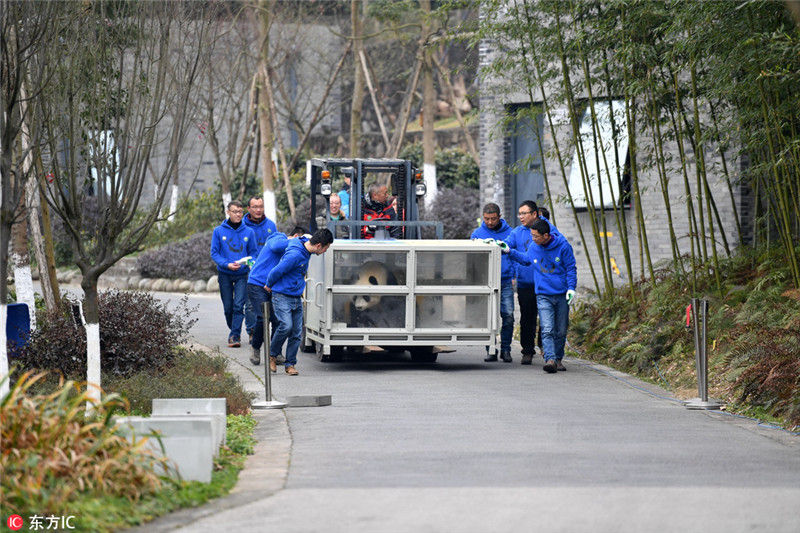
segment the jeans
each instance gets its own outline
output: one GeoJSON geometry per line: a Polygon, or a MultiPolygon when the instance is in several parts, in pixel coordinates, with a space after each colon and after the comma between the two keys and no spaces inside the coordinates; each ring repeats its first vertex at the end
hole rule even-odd
{"type": "MultiPolygon", "coordinates": [[[[271,302],[271,293],[267,291],[261,286],[251,284],[247,283],[247,289],[248,301],[252,308],[254,315],[254,327],[250,339],[250,345],[256,349],[260,349],[264,340],[263,302],[271,302]]],[[[269,319],[272,335],[277,330],[277,321],[275,316],[274,310],[270,304],[270,315],[269,319]]]]}
{"type": "Polygon", "coordinates": [[[536,336],[538,312],[537,305],[537,298],[534,287],[521,287],[517,286],[517,293],[520,309],[520,342],[522,349],[522,354],[527,355],[533,355],[535,346],[542,346],[542,339],[541,326],[538,331],[538,342],[536,342],[536,336]]]}
{"type": "Polygon", "coordinates": [[[270,343],[270,355],[275,358],[280,355],[284,342],[287,342],[285,357],[285,367],[293,366],[297,363],[296,355],[300,345],[303,322],[303,310],[301,296],[290,296],[278,293],[272,293],[272,304],[278,324],[270,343]]]}
{"type": "Polygon", "coordinates": [[[222,272],[218,272],[218,278],[220,294],[222,300],[226,322],[230,331],[229,337],[238,341],[241,337],[241,328],[244,317],[244,307],[246,299],[246,293],[247,275],[234,275],[222,272]]]}
{"type": "Polygon", "coordinates": [[[564,294],[550,295],[537,294],[537,301],[542,337],[544,357],[545,361],[554,360],[560,361],[564,356],[564,349],[569,320],[569,307],[564,294]]]}

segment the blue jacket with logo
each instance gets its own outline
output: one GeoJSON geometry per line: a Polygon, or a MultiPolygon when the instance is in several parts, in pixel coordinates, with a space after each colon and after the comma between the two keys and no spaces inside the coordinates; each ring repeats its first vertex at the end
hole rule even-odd
{"type": "Polygon", "coordinates": [[[276,232],[270,235],[251,270],[247,283],[263,287],[266,283],[267,278],[272,269],[278,264],[286,249],[289,243],[288,237],[284,233],[276,232]]]}
{"type": "MultiPolygon", "coordinates": [[[[523,225],[520,225],[513,229],[509,236],[505,240],[509,247],[523,254],[527,254],[528,249],[533,242],[531,236],[530,229],[523,225]]],[[[531,264],[527,266],[520,263],[516,267],[516,271],[517,287],[526,288],[531,288],[535,287],[534,276],[534,268],[531,264]]],[[[558,230],[545,217],[539,217],[549,223],[551,235],[558,235],[558,230]]]]}
{"type": "Polygon", "coordinates": [[[210,251],[212,260],[217,264],[217,270],[222,273],[237,275],[246,275],[250,270],[245,264],[237,270],[232,270],[227,267],[228,264],[248,256],[255,258],[258,253],[255,236],[252,230],[242,222],[235,230],[229,223],[229,219],[225,219],[213,232],[210,251]]]}
{"type": "Polygon", "coordinates": [[[303,245],[309,240],[305,237],[298,237],[289,242],[285,252],[278,263],[268,275],[265,285],[271,288],[273,293],[278,293],[290,296],[300,296],[305,288],[305,279],[311,254],[303,245]]]}
{"type": "Polygon", "coordinates": [[[243,218],[244,223],[254,231],[259,255],[268,238],[278,230],[275,223],[265,216],[261,222],[256,223],[251,220],[248,212],[243,218]]]}
{"type": "MultiPolygon", "coordinates": [[[[502,218],[497,229],[491,229],[484,223],[478,228],[472,232],[470,239],[482,239],[491,238],[497,240],[505,240],[513,229],[502,218]]],[[[514,278],[515,266],[507,256],[507,254],[503,254],[501,261],[501,281],[508,281],[514,278]]]]}
{"type": "Polygon", "coordinates": [[[514,249],[510,250],[508,255],[514,260],[524,265],[531,265],[533,269],[536,294],[551,295],[563,294],[570,290],[575,290],[577,283],[577,269],[572,247],[562,234],[551,234],[553,238],[547,245],[542,246],[535,243],[529,246],[527,254],[523,254],[514,249]]]}

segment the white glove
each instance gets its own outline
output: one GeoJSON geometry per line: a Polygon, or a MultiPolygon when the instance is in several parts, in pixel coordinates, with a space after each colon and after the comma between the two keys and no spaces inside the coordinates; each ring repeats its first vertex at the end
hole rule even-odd
{"type": "Polygon", "coordinates": [[[566,293],[566,300],[569,306],[573,302],[575,298],[575,294],[576,294],[574,290],[568,290],[566,293]]]}
{"type": "Polygon", "coordinates": [[[506,242],[502,241],[496,241],[495,244],[496,244],[500,247],[501,251],[502,254],[506,254],[510,253],[510,248],[508,244],[506,242]]]}
{"type": "Polygon", "coordinates": [[[496,244],[496,240],[492,238],[485,238],[487,239],[483,239],[483,242],[487,244],[496,244]]]}

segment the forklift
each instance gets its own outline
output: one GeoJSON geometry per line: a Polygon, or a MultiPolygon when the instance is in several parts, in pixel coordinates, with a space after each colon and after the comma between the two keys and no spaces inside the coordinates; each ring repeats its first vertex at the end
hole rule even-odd
{"type": "Polygon", "coordinates": [[[365,355],[376,347],[390,351],[408,351],[413,363],[433,364],[444,346],[488,346],[495,349],[499,324],[500,248],[480,241],[443,240],[443,222],[421,221],[419,205],[427,191],[421,173],[406,159],[367,159],[315,158],[307,162],[307,181],[311,194],[310,230],[326,227],[336,235],[340,226],[347,228],[347,238],[337,237],[325,255],[310,257],[305,291],[301,350],[315,354],[324,362],[340,361],[345,351],[365,355]],[[369,186],[374,183],[387,186],[396,197],[396,220],[374,219],[365,211],[369,186]],[[330,218],[330,196],[345,177],[350,177],[350,198],[345,221],[330,218]],[[435,239],[424,239],[423,228],[436,235],[435,239]]]}
{"type": "Polygon", "coordinates": [[[336,234],[336,228],[343,225],[347,228],[350,239],[364,239],[363,227],[368,227],[376,239],[383,240],[391,238],[388,234],[393,233],[397,239],[422,239],[422,227],[434,227],[436,239],[442,239],[443,227],[441,222],[423,221],[419,220],[419,203],[427,192],[422,173],[413,167],[410,161],[399,159],[370,159],[317,158],[307,161],[307,181],[311,194],[311,213],[309,226],[312,233],[323,223],[336,234]],[[364,209],[368,187],[374,181],[385,184],[397,199],[396,220],[364,220],[364,209]],[[329,211],[330,197],[334,191],[332,185],[345,177],[350,177],[350,199],[347,220],[331,220],[329,211]],[[324,212],[319,212],[317,200],[321,196],[325,202],[324,212]],[[391,232],[392,227],[400,227],[400,232],[391,232]]]}

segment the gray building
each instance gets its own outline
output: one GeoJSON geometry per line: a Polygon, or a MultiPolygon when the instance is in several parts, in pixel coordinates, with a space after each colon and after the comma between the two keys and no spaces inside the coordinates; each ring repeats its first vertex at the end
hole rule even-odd
{"type": "MultiPolygon", "coordinates": [[[[611,133],[611,108],[604,95],[594,94],[596,121],[592,120],[586,97],[575,103],[580,117],[582,146],[575,143],[567,104],[557,98],[557,86],[545,91],[553,124],[552,130],[542,100],[532,100],[523,86],[515,87],[512,71],[504,79],[486,78],[481,82],[479,139],[482,203],[494,202],[500,205],[505,219],[513,226],[519,225],[515,208],[526,199],[554,209],[551,218],[573,246],[578,266],[579,286],[594,287],[589,262],[590,257],[602,288],[601,260],[607,263],[616,286],[629,282],[621,239],[622,232],[627,230],[634,279],[647,270],[642,258],[635,203],[631,198],[630,153],[624,100],[614,100],[613,107],[617,135],[611,133]],[[595,206],[595,219],[601,235],[601,253],[596,245],[591,222],[589,203],[595,206]],[[510,124],[504,119],[521,110],[528,111],[523,118],[510,124]],[[592,186],[589,200],[584,187],[586,181],[592,186]],[[556,148],[560,151],[564,168],[562,173],[556,148]],[[584,158],[576,158],[577,149],[583,149],[584,158]],[[618,225],[614,204],[623,223],[618,225]],[[579,225],[583,228],[585,242],[580,238],[579,225]],[[576,209],[571,206],[568,196],[572,196],[576,209]]],[[[673,241],[669,231],[661,174],[655,164],[647,164],[655,146],[652,132],[641,119],[636,125],[636,153],[641,206],[651,258],[656,266],[669,266],[672,258],[673,241]]],[[[718,145],[704,147],[708,181],[728,244],[732,248],[739,244],[733,205],[735,201],[745,242],[752,236],[752,199],[748,190],[736,183],[742,163],[734,153],[725,153],[725,165],[734,192],[730,194],[718,145]]],[[[679,162],[678,142],[663,137],[663,151],[673,159],[664,167],[676,243],[681,254],[688,254],[691,248],[684,171],[679,162]]],[[[688,164],[685,168],[692,200],[697,203],[697,167],[691,143],[684,142],[688,164]]],[[[716,245],[719,254],[724,255],[723,238],[715,218],[713,235],[706,215],[704,238],[708,247],[716,245]]],[[[495,42],[483,41],[479,49],[481,66],[489,65],[495,53],[495,42]]]]}

